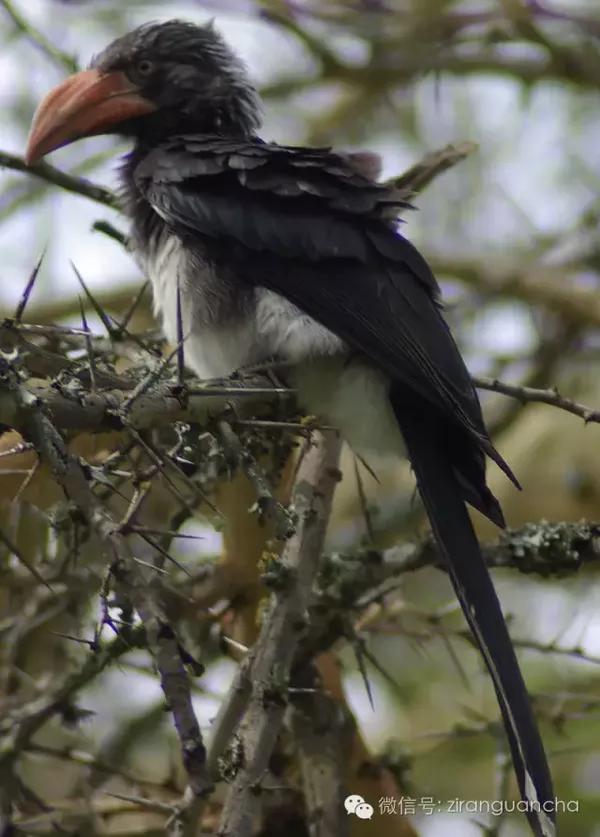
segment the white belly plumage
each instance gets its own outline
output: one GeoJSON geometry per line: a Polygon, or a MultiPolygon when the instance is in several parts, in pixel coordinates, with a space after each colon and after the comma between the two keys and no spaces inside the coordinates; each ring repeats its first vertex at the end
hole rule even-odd
{"type": "Polygon", "coordinates": [[[404,447],[399,429],[388,398],[389,381],[385,375],[363,359],[351,357],[343,341],[280,295],[263,288],[255,288],[255,303],[243,318],[226,325],[207,324],[202,315],[203,307],[211,303],[202,288],[202,276],[197,281],[185,281],[184,271],[189,269],[188,257],[179,239],[172,235],[151,258],[140,258],[141,265],[153,286],[155,313],[161,317],[166,338],[173,344],[177,344],[177,292],[178,280],[180,288],[185,361],[201,379],[226,376],[241,368],[275,356],[294,364],[292,379],[301,403],[307,411],[338,427],[353,448],[360,452],[402,453],[404,447]]]}

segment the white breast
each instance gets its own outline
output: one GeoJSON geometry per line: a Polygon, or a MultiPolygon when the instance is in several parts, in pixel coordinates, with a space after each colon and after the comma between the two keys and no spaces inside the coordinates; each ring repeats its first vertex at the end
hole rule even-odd
{"type": "Polygon", "coordinates": [[[183,329],[185,362],[200,378],[205,379],[227,376],[241,367],[258,362],[256,351],[255,328],[251,320],[239,320],[232,324],[213,325],[205,314],[211,300],[203,293],[203,278],[215,281],[214,275],[205,276],[212,269],[207,266],[203,268],[204,276],[189,276],[189,257],[180,240],[174,236],[169,236],[164,244],[140,260],[142,268],[152,283],[155,314],[161,319],[164,333],[171,344],[178,345],[177,289],[178,285],[181,302],[181,316],[183,329]]]}
{"type": "Polygon", "coordinates": [[[348,349],[342,340],[280,295],[263,288],[257,288],[246,311],[233,321],[217,323],[205,315],[219,281],[210,266],[196,267],[194,275],[190,276],[190,257],[178,237],[169,236],[160,247],[139,260],[153,287],[155,313],[161,316],[165,335],[174,346],[178,341],[177,310],[177,287],[180,287],[185,362],[201,379],[226,376],[241,368],[275,356],[296,365],[291,379],[306,410],[339,428],[345,438],[356,450],[400,453],[403,449],[401,435],[388,398],[389,378],[363,359],[350,357],[348,349]]]}

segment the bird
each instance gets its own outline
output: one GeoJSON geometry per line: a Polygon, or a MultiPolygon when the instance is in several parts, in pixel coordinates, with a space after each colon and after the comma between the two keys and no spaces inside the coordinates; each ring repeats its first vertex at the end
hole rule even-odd
{"type": "Polygon", "coordinates": [[[116,134],[132,142],[119,170],[122,205],[131,222],[131,241],[137,260],[152,285],[155,310],[167,339],[176,344],[183,332],[186,364],[201,378],[221,377],[274,357],[287,365],[302,408],[334,425],[357,452],[376,451],[392,458],[408,456],[442,561],[490,675],[496,693],[526,814],[534,835],[550,837],[556,833],[552,781],[539,730],[498,599],[468,513],[469,504],[502,528],[505,524],[500,505],[486,484],[486,458],[494,461],[518,487],[515,476],[490,441],[475,388],[443,314],[439,285],[422,254],[400,232],[398,218],[405,201],[392,187],[378,181],[374,158],[321,148],[283,146],[261,138],[262,103],[246,69],[213,24],[172,20],[145,24],[118,38],[92,59],[88,68],[71,76],[47,94],[34,114],[24,157],[29,166],[56,149],[93,134],[116,134]]]}

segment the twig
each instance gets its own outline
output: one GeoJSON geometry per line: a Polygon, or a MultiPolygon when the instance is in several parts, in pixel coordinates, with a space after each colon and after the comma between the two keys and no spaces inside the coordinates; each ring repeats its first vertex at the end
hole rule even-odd
{"type": "Polygon", "coordinates": [[[141,507],[151,490],[152,486],[151,482],[145,482],[135,485],[134,492],[123,519],[119,525],[119,529],[124,533],[133,529],[135,519],[141,507]]]}
{"type": "MultiPolygon", "coordinates": [[[[573,348],[574,341],[580,333],[580,328],[572,324],[567,324],[560,322],[557,328],[544,335],[539,345],[531,357],[531,367],[521,380],[519,385],[534,388],[541,388],[547,380],[552,380],[568,348],[573,348]]],[[[507,431],[522,413],[522,402],[513,399],[503,401],[486,420],[490,438],[496,438],[507,431]]]]}
{"type": "Polygon", "coordinates": [[[177,360],[177,380],[180,387],[184,384],[185,367],[184,344],[185,338],[183,328],[183,321],[180,284],[179,273],[177,277],[176,315],[177,327],[177,344],[176,348],[177,360]]]}
{"type": "Polygon", "coordinates": [[[442,149],[428,154],[401,175],[387,181],[390,186],[394,186],[399,192],[406,192],[408,198],[422,191],[437,177],[463,160],[477,149],[477,144],[470,142],[464,142],[458,145],[449,145],[442,149]]]}
{"type": "Polygon", "coordinates": [[[150,785],[161,785],[149,779],[133,774],[115,762],[110,762],[96,755],[77,748],[67,746],[56,748],[38,743],[32,743],[26,748],[26,752],[36,754],[51,759],[69,762],[108,776],[119,776],[137,786],[150,785]]]}
{"type": "Polygon", "coordinates": [[[30,484],[40,467],[40,459],[36,457],[36,460],[28,471],[25,478],[19,487],[12,500],[13,503],[19,503],[26,490],[30,484]]]}
{"type": "Polygon", "coordinates": [[[520,400],[523,404],[533,402],[544,403],[568,412],[581,418],[587,423],[600,423],[600,411],[586,406],[566,397],[561,396],[557,389],[540,389],[504,383],[497,379],[479,376],[474,376],[473,381],[476,387],[483,389],[500,393],[520,400]]]}
{"type": "Polygon", "coordinates": [[[104,220],[97,220],[92,225],[92,231],[101,233],[105,235],[125,247],[127,246],[128,240],[127,236],[108,221],[104,220]]]}
{"type": "Polygon", "coordinates": [[[219,433],[227,455],[232,459],[235,464],[239,464],[256,491],[256,506],[260,519],[264,517],[272,519],[275,524],[276,536],[281,540],[286,540],[294,532],[294,521],[290,511],[277,500],[265,475],[255,459],[241,442],[232,429],[228,421],[222,420],[218,422],[219,433]]]}
{"type": "Polygon", "coordinates": [[[44,249],[32,271],[14,314],[14,321],[19,324],[27,305],[40,269],[45,255],[45,249],[44,249]]]}
{"type": "Polygon", "coordinates": [[[0,540],[9,551],[31,574],[39,583],[43,585],[52,593],[55,593],[52,587],[49,583],[29,561],[24,557],[22,553],[17,547],[3,531],[0,527],[0,540]]]}
{"type": "Polygon", "coordinates": [[[166,356],[159,361],[140,381],[131,392],[122,404],[120,408],[121,413],[126,416],[135,400],[147,392],[154,383],[158,381],[170,365],[172,359],[178,351],[178,346],[166,356]]]}
{"type": "Polygon", "coordinates": [[[359,461],[356,455],[353,458],[355,480],[358,494],[361,511],[365,525],[368,542],[372,545],[375,541],[374,531],[373,527],[367,499],[361,474],[359,468],[359,461]]]}
{"type": "Polygon", "coordinates": [[[117,799],[128,802],[139,808],[160,813],[164,813],[172,816],[177,811],[176,807],[167,803],[160,802],[159,800],[133,795],[123,794],[112,792],[104,791],[104,795],[117,799]]]}
{"type": "Polygon", "coordinates": [[[32,175],[72,193],[83,196],[103,205],[113,208],[119,208],[117,196],[111,191],[100,185],[83,178],[70,175],[56,168],[45,162],[40,162],[28,167],[21,156],[0,150],[0,168],[6,168],[32,175]]]}
{"type": "MultiPolygon", "coordinates": [[[[94,395],[53,388],[49,383],[40,386],[36,381],[30,384],[29,391],[49,413],[58,429],[69,431],[112,431],[125,428],[141,430],[168,425],[179,420],[191,423],[204,423],[220,411],[229,411],[233,404],[237,413],[255,415],[257,408],[264,409],[274,402],[281,407],[283,394],[288,395],[290,408],[293,403],[291,390],[272,389],[268,387],[236,386],[208,386],[187,391],[186,403],[182,404],[178,385],[164,384],[154,386],[151,393],[146,393],[127,406],[126,418],[123,414],[123,407],[130,395],[132,380],[117,377],[113,382],[115,388],[97,391],[94,395]]],[[[3,399],[0,393],[0,422],[19,430],[19,415],[14,412],[10,400],[3,399]]]]}
{"type": "Polygon", "coordinates": [[[231,420],[232,427],[247,427],[259,430],[275,430],[292,431],[294,434],[309,437],[313,430],[330,431],[337,429],[330,425],[315,423],[307,423],[300,421],[283,421],[264,419],[236,419],[231,420]]]}
{"type": "Polygon", "coordinates": [[[279,12],[270,4],[271,8],[262,9],[262,18],[285,29],[296,37],[303,45],[320,63],[323,73],[335,73],[342,65],[335,53],[328,46],[325,39],[316,37],[309,29],[296,23],[292,15],[279,12]]]}
{"type": "MultiPolygon", "coordinates": [[[[428,567],[444,568],[438,549],[430,537],[418,543],[408,543],[382,551],[363,549],[347,554],[325,556],[318,580],[316,598],[310,610],[310,632],[303,642],[294,666],[301,668],[316,654],[326,651],[336,642],[352,614],[358,614],[360,631],[389,614],[389,609],[367,610],[372,606],[377,605],[394,593],[404,575],[428,567]]],[[[520,529],[503,533],[497,542],[483,546],[484,556],[489,567],[509,567],[525,573],[551,577],[575,573],[582,565],[600,562],[600,524],[586,523],[550,523],[544,521],[526,525],[520,529]]],[[[564,654],[592,662],[597,662],[579,649],[542,646],[535,650],[564,654]]],[[[464,632],[463,638],[472,642],[469,632],[464,632]]],[[[518,639],[514,643],[518,645],[523,641],[518,639]]]]}
{"type": "MultiPolygon", "coordinates": [[[[91,292],[75,264],[71,261],[70,263],[75,275],[91,305],[94,310],[103,324],[109,337],[113,336],[114,328],[107,314],[91,292]]],[[[86,337],[86,342],[89,341],[89,330],[86,323],[83,330],[86,337]]]]}
{"type": "Polygon", "coordinates": [[[129,527],[130,531],[141,534],[153,535],[175,539],[205,540],[204,536],[185,533],[174,530],[160,530],[149,528],[144,526],[130,525],[129,527]]]}
{"type": "Polygon", "coordinates": [[[85,338],[89,372],[90,376],[90,390],[93,395],[96,391],[96,384],[95,365],[92,341],[90,337],[90,332],[85,313],[83,304],[83,300],[80,299],[80,303],[82,327],[86,334],[85,338]]]}
{"type": "Polygon", "coordinates": [[[0,458],[3,458],[20,454],[33,449],[33,445],[30,443],[21,442],[11,448],[0,452],[0,458]]]}
{"type": "Polygon", "coordinates": [[[10,725],[10,735],[5,738],[0,756],[0,775],[5,776],[20,752],[28,748],[33,737],[38,731],[52,716],[61,712],[77,693],[100,673],[113,661],[129,651],[141,641],[144,629],[140,628],[131,630],[127,642],[121,634],[94,654],[87,655],[79,669],[66,676],[59,686],[23,707],[16,718],[6,718],[10,725]]]}
{"type": "Polygon", "coordinates": [[[136,310],[140,304],[149,286],[149,282],[147,279],[140,287],[125,315],[119,325],[119,329],[122,333],[126,333],[130,322],[136,310]]]}
{"type": "Polygon", "coordinates": [[[24,35],[39,49],[48,57],[64,69],[72,73],[76,72],[78,68],[78,64],[75,57],[59,49],[55,44],[48,40],[42,32],[34,27],[14,6],[10,0],[0,0],[2,6],[8,14],[17,29],[24,35]]]}
{"type": "MultiPolygon", "coordinates": [[[[155,541],[152,537],[145,533],[137,531],[139,532],[136,532],[150,547],[161,555],[165,559],[174,565],[182,572],[189,577],[191,572],[186,568],[172,556],[170,554],[159,542],[155,541]]],[[[162,565],[156,561],[154,563],[155,568],[161,569],[162,565]]]]}

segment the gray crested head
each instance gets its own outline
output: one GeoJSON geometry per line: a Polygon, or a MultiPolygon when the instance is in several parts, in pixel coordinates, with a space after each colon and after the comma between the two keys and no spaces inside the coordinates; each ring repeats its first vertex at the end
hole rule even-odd
{"type": "Polygon", "coordinates": [[[122,71],[145,97],[156,105],[155,112],[119,126],[119,133],[153,138],[178,133],[213,133],[250,135],[259,128],[261,120],[261,103],[257,92],[250,80],[245,67],[211,23],[200,25],[176,19],[163,22],[145,24],[114,41],[91,61],[90,67],[105,72],[122,71]]]}

